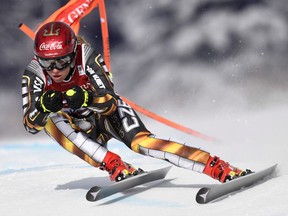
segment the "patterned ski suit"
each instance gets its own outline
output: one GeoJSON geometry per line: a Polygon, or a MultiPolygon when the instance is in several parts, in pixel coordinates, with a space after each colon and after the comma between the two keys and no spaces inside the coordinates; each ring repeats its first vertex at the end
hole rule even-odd
{"type": "Polygon", "coordinates": [[[46,71],[41,68],[36,58],[32,59],[25,71],[22,78],[23,118],[23,122],[26,129],[30,133],[35,134],[44,129],[47,134],[60,144],[63,148],[76,155],[93,166],[98,167],[103,160],[107,152],[106,144],[109,139],[114,138],[124,143],[135,152],[145,155],[165,160],[177,166],[196,171],[202,173],[209,158],[210,154],[204,151],[177,143],[169,140],[159,139],[148,131],[134,110],[117,95],[114,91],[113,84],[110,78],[110,74],[101,56],[95,52],[93,48],[85,44],[78,44],[77,47],[75,67],[72,68],[67,78],[62,83],[55,83],[49,76],[46,71]],[[76,110],[69,109],[63,100],[64,105],[63,109],[56,113],[42,113],[35,108],[35,104],[44,91],[53,89],[64,92],[75,85],[78,85],[87,90],[92,90],[95,94],[92,104],[89,107],[76,110]]]}

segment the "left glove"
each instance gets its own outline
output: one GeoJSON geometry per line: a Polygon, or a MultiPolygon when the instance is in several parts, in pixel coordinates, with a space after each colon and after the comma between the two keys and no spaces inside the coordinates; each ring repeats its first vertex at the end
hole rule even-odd
{"type": "Polygon", "coordinates": [[[90,92],[78,86],[73,86],[73,87],[65,92],[64,95],[65,98],[69,107],[75,110],[80,108],[89,106],[92,102],[93,98],[92,92],[90,92]]]}
{"type": "Polygon", "coordinates": [[[48,90],[41,95],[39,99],[36,103],[35,105],[38,111],[39,110],[41,112],[48,113],[53,112],[57,112],[62,109],[63,105],[62,100],[62,93],[58,91],[54,90],[48,90]]]}

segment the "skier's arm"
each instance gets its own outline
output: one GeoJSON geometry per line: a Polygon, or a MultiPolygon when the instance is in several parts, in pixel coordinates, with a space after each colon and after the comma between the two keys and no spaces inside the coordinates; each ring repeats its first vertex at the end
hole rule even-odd
{"type": "Polygon", "coordinates": [[[116,109],[117,105],[117,100],[119,97],[114,91],[113,84],[111,80],[109,71],[108,71],[103,59],[99,54],[92,52],[88,59],[86,63],[85,68],[86,73],[89,78],[92,85],[93,99],[91,103],[88,107],[93,110],[103,115],[109,115],[113,113],[116,109]]]}
{"type": "Polygon", "coordinates": [[[36,60],[32,60],[26,69],[22,77],[22,89],[23,111],[23,123],[26,130],[31,133],[35,134],[42,130],[45,125],[47,121],[48,113],[41,112],[36,109],[35,105],[37,101],[41,96],[43,92],[44,84],[44,77],[42,74],[42,70],[36,60]]]}

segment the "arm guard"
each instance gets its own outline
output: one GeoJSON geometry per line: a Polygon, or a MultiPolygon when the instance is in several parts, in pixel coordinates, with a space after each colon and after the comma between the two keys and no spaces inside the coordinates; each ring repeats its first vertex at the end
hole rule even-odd
{"type": "Polygon", "coordinates": [[[39,97],[42,95],[45,84],[44,81],[45,79],[41,68],[36,60],[32,60],[26,69],[22,77],[22,91],[23,111],[24,115],[23,116],[23,123],[26,130],[30,133],[35,134],[42,130],[45,125],[47,121],[47,118],[49,114],[40,112],[35,108],[35,104],[39,97]]]}

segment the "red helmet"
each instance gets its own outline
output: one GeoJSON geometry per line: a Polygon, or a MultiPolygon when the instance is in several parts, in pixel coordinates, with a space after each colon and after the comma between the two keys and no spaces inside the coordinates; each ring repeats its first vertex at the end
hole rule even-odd
{"type": "Polygon", "coordinates": [[[74,32],[67,23],[61,22],[56,21],[54,22],[50,22],[45,24],[40,28],[36,34],[34,42],[34,51],[36,56],[44,59],[59,58],[74,53],[76,49],[77,40],[74,32]]]}

